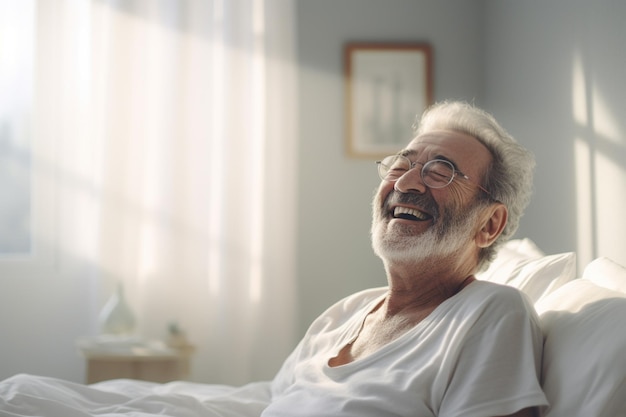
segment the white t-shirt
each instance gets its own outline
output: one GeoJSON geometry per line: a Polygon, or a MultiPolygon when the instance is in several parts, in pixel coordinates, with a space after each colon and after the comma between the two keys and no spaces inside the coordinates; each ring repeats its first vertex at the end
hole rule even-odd
{"type": "Polygon", "coordinates": [[[548,404],[538,381],[543,342],[537,316],[527,299],[515,289],[483,281],[474,281],[460,292],[439,305],[429,316],[407,332],[372,354],[339,367],[329,367],[328,361],[356,336],[365,317],[385,297],[387,288],[371,289],[354,294],[337,303],[315,320],[300,343],[285,362],[272,383],[272,403],[262,412],[263,417],[333,416],[376,417],[393,416],[484,417],[511,414],[526,407],[548,404]]]}

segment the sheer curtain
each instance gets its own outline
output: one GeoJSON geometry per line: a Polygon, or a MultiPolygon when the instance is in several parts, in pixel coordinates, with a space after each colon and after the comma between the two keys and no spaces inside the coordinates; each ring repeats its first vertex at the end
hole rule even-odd
{"type": "Polygon", "coordinates": [[[93,301],[99,306],[120,281],[138,321],[137,333],[147,337],[165,337],[168,324],[177,323],[196,347],[191,379],[204,382],[238,383],[271,377],[294,344],[294,236],[296,164],[293,0],[91,0],[44,0],[37,2],[36,124],[39,158],[54,166],[60,222],[57,241],[68,258],[80,259],[96,284],[93,301]]]}

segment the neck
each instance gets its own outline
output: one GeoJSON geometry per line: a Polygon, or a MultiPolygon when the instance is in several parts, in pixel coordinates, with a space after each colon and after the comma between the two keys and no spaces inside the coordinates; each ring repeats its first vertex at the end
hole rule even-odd
{"type": "Polygon", "coordinates": [[[385,305],[388,315],[394,315],[407,310],[427,310],[431,311],[445,300],[455,295],[475,279],[472,273],[474,268],[455,268],[449,260],[440,260],[436,262],[422,263],[418,265],[385,265],[387,271],[389,290],[385,305]]]}

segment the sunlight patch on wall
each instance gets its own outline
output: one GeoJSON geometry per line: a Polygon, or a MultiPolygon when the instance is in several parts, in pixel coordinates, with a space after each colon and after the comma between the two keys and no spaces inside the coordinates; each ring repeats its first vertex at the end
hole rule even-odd
{"type": "Polygon", "coordinates": [[[595,249],[594,251],[593,219],[593,196],[592,194],[590,152],[589,145],[586,140],[577,137],[574,143],[574,156],[576,164],[576,192],[577,234],[578,246],[576,252],[578,259],[578,266],[585,265],[594,258],[595,249]]]}
{"type": "Polygon", "coordinates": [[[572,110],[574,118],[577,124],[583,126],[588,126],[589,123],[588,116],[587,97],[586,90],[585,76],[580,54],[576,53],[573,60],[572,87],[572,110]]]}
{"type": "Polygon", "coordinates": [[[616,155],[603,152],[596,152],[594,164],[596,168],[595,175],[597,223],[596,221],[598,245],[598,256],[607,256],[621,263],[626,263],[626,258],[623,249],[626,244],[626,218],[623,214],[623,210],[626,205],[626,174],[622,165],[615,159],[616,155]]]}
{"type": "Polygon", "coordinates": [[[583,271],[581,268],[594,258],[594,238],[593,209],[592,180],[590,157],[590,149],[587,141],[577,137],[574,144],[576,184],[577,238],[578,246],[576,251],[579,271],[583,271]]]}
{"type": "Polygon", "coordinates": [[[580,54],[576,53],[573,60],[572,73],[572,112],[576,125],[576,137],[574,144],[576,187],[577,239],[577,253],[579,269],[595,258],[602,256],[607,256],[621,263],[626,262],[626,256],[617,248],[623,248],[626,240],[624,233],[619,232],[626,230],[626,218],[620,213],[626,204],[626,172],[623,166],[624,141],[618,120],[612,112],[605,99],[594,83],[593,73],[589,73],[580,54]]]}
{"type": "Polygon", "coordinates": [[[618,122],[600,91],[594,88],[591,92],[593,102],[592,106],[593,116],[593,127],[594,133],[601,141],[605,141],[609,144],[619,144],[622,137],[622,145],[624,140],[619,128],[618,122]]]}
{"type": "Polygon", "coordinates": [[[615,112],[610,107],[602,93],[598,88],[593,88],[591,92],[592,100],[594,148],[593,172],[595,201],[595,221],[597,244],[597,256],[607,256],[621,263],[626,262],[626,256],[623,250],[626,244],[626,219],[621,212],[626,205],[626,169],[624,165],[624,156],[626,155],[624,133],[620,131],[619,122],[615,116],[615,112]]]}
{"type": "MultiPolygon", "coordinates": [[[[592,151],[588,137],[579,136],[575,139],[574,146],[576,185],[577,240],[578,244],[576,249],[579,272],[595,255],[594,218],[592,172],[592,151]]],[[[576,53],[574,57],[572,79],[572,111],[576,124],[582,127],[582,132],[589,132],[589,112],[584,71],[580,55],[576,53]]]]}

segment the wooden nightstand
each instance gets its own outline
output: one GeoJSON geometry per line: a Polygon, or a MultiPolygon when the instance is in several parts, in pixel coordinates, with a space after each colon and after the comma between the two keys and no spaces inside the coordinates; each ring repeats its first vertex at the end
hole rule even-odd
{"type": "Polygon", "coordinates": [[[162,344],[151,343],[144,346],[140,343],[136,343],[121,347],[108,345],[107,346],[90,344],[83,341],[78,344],[82,355],[86,360],[86,383],[89,384],[111,379],[126,378],[142,380],[162,383],[177,380],[183,380],[189,376],[189,362],[193,349],[190,345],[185,349],[178,349],[170,348],[162,344]]]}

